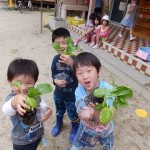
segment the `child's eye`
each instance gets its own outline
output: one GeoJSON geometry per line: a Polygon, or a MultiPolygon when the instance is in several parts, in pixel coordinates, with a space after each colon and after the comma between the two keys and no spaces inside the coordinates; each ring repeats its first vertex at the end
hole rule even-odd
{"type": "Polygon", "coordinates": [[[33,85],[33,82],[28,82],[30,83],[26,83],[29,85],[33,85]]]}
{"type": "Polygon", "coordinates": [[[80,72],[75,73],[78,75],[79,75],[83,74],[80,72]]]}
{"type": "Polygon", "coordinates": [[[87,70],[87,72],[91,72],[93,70],[87,70]]]}

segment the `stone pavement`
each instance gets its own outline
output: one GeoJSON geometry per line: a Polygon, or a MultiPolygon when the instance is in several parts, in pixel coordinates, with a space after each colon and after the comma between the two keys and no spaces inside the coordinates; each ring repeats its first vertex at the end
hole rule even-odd
{"type": "MultiPolygon", "coordinates": [[[[80,42],[79,46],[84,50],[82,51],[88,51],[94,53],[102,62],[105,68],[106,68],[114,74],[120,78],[126,81],[126,84],[128,84],[133,87],[133,89],[144,97],[148,99],[149,99],[150,95],[150,68],[150,62],[145,62],[138,58],[134,57],[135,49],[136,49],[143,44],[145,45],[143,46],[150,46],[150,41],[138,38],[137,37],[137,41],[134,41],[130,42],[129,40],[129,36],[127,39],[127,33],[125,33],[125,40],[121,39],[118,39],[117,34],[119,30],[118,31],[119,27],[112,34],[108,41],[104,42],[101,48],[95,49],[90,48],[87,44],[84,44],[84,42],[80,42]],[[122,43],[120,45],[119,41],[120,42],[122,43]],[[119,47],[122,46],[122,49],[119,47]],[[114,39],[111,38],[115,37],[114,38],[114,39]]],[[[79,36],[83,31],[79,28],[68,25],[67,26],[67,27],[70,31],[74,40],[78,38],[79,36]]]]}
{"type": "MultiPolygon", "coordinates": [[[[145,39],[141,37],[137,37],[135,40],[131,41],[129,39],[129,30],[125,30],[124,35],[123,33],[123,38],[119,38],[118,36],[119,30],[120,32],[120,27],[116,26],[117,25],[110,24],[110,33],[109,37],[107,41],[103,42],[103,44],[101,44],[101,47],[109,53],[116,57],[118,59],[119,59],[130,66],[142,73],[150,77],[150,62],[148,62],[136,57],[135,54],[135,53],[139,48],[140,47],[144,46],[145,47],[150,47],[150,39],[145,39]]],[[[67,28],[71,30],[79,35],[80,35],[84,32],[83,29],[82,25],[78,27],[72,26],[74,25],[67,24],[67,28]]]]}

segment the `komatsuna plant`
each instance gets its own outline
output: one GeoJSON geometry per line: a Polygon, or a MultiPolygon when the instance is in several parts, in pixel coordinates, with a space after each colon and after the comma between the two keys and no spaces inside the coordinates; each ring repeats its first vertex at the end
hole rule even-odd
{"type": "MultiPolygon", "coordinates": [[[[77,49],[76,45],[75,47],[74,44],[74,43],[72,39],[70,38],[72,37],[69,37],[66,39],[66,43],[67,47],[63,53],[63,54],[67,55],[71,55],[69,56],[74,55],[74,53],[77,49]]],[[[52,46],[57,52],[61,54],[61,49],[60,44],[54,42],[52,45],[52,46]]]]}
{"type": "Polygon", "coordinates": [[[113,85],[113,88],[111,89],[101,88],[97,88],[92,92],[85,98],[85,102],[87,105],[91,102],[95,104],[96,104],[96,110],[100,111],[100,114],[99,119],[101,123],[105,125],[109,123],[113,117],[114,113],[116,109],[124,107],[128,105],[128,100],[133,97],[133,92],[131,88],[126,86],[123,86],[113,85]],[[112,103],[112,106],[108,106],[110,105],[107,103],[112,103]]]}
{"type": "MultiPolygon", "coordinates": [[[[35,119],[36,115],[37,107],[39,106],[40,102],[40,95],[49,93],[50,92],[53,90],[51,85],[47,83],[43,83],[45,84],[39,84],[35,87],[28,87],[28,91],[26,96],[25,103],[26,104],[30,107],[29,109],[23,108],[27,111],[26,112],[23,116],[21,116],[23,123],[29,125],[33,123],[35,119]]],[[[12,85],[13,86],[19,88],[21,93],[22,93],[21,88],[22,83],[19,81],[15,81],[11,83],[12,85]]]]}

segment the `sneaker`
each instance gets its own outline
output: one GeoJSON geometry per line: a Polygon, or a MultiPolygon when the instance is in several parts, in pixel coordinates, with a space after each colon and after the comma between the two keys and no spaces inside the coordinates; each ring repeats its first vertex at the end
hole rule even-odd
{"type": "Polygon", "coordinates": [[[80,43],[74,42],[74,46],[78,46],[79,44],[80,43]]]}
{"type": "Polygon", "coordinates": [[[88,46],[92,47],[96,44],[93,42],[88,46]]]}
{"type": "Polygon", "coordinates": [[[137,38],[132,36],[130,37],[130,41],[134,40],[135,39],[137,38]]]}
{"type": "Polygon", "coordinates": [[[121,38],[123,37],[123,36],[120,32],[118,36],[121,38]]]}
{"type": "Polygon", "coordinates": [[[95,49],[98,48],[98,44],[96,44],[96,45],[91,48],[95,49]]]}
{"type": "Polygon", "coordinates": [[[84,43],[87,43],[88,42],[86,38],[84,41],[84,43]]]}

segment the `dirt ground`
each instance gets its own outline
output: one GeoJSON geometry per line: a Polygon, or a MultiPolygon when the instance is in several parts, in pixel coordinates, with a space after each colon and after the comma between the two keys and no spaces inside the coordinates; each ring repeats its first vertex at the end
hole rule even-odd
{"type": "MultiPolygon", "coordinates": [[[[0,112],[1,110],[0,119],[0,150],[12,150],[12,146],[10,137],[11,131],[12,126],[9,118],[2,113],[1,108],[4,102],[5,97],[11,90],[7,82],[6,74],[8,65],[9,65],[10,61],[17,57],[27,58],[35,60],[39,68],[40,72],[38,83],[42,83],[47,82],[52,83],[50,68],[51,63],[53,56],[57,53],[51,47],[51,31],[47,28],[43,27],[43,34],[40,33],[40,12],[27,12],[22,14],[18,11],[2,10],[4,9],[0,8],[0,65],[0,94],[0,112]]],[[[115,141],[114,150],[149,150],[150,144],[150,117],[143,119],[136,116],[135,111],[138,108],[143,108],[149,112],[150,108],[150,104],[149,100],[144,99],[134,92],[134,96],[129,102],[129,107],[122,109],[116,111],[114,119],[115,124],[115,128],[114,135],[115,141]]],[[[53,100],[52,93],[43,96],[45,100],[54,110],[52,116],[45,124],[45,134],[47,141],[47,146],[44,150],[64,150],[70,146],[68,143],[68,138],[70,130],[70,122],[65,115],[64,122],[64,126],[62,131],[60,135],[55,138],[51,137],[50,132],[55,122],[55,109],[53,100]]],[[[111,83],[112,79],[115,79],[116,83],[121,84],[125,84],[125,81],[119,80],[119,77],[113,76],[109,71],[102,67],[101,78],[111,83]]],[[[99,143],[94,149],[95,150],[99,150],[99,143]]],[[[44,13],[45,15],[49,13],[44,13]]]]}

